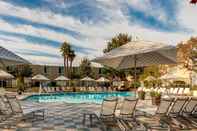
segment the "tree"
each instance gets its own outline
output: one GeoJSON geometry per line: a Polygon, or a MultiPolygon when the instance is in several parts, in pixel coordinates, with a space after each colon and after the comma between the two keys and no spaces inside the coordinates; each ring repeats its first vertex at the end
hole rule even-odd
{"type": "Polygon", "coordinates": [[[182,42],[178,44],[177,49],[177,59],[178,63],[185,65],[183,66],[185,67],[190,70],[191,70],[193,65],[195,65],[197,56],[196,53],[197,55],[196,51],[197,45],[197,37],[195,38],[196,37],[192,37],[191,39],[184,43],[182,42]]]}
{"type": "Polygon", "coordinates": [[[16,66],[12,68],[11,67],[10,73],[14,75],[17,79],[17,86],[18,90],[23,91],[24,91],[25,88],[24,83],[24,77],[30,77],[32,74],[32,70],[30,66],[28,65],[18,65],[20,66],[16,66]]]}
{"type": "MultiPolygon", "coordinates": [[[[132,40],[132,37],[125,33],[120,33],[114,37],[109,41],[107,43],[107,47],[102,51],[105,53],[109,52],[110,51],[113,49],[117,48],[125,44],[126,44],[132,40]]],[[[104,73],[110,75],[111,77],[116,76],[123,77],[125,75],[124,71],[120,71],[109,67],[105,67],[104,73]]]]}
{"type": "Polygon", "coordinates": [[[74,60],[76,56],[74,50],[71,50],[68,56],[68,58],[70,62],[70,76],[72,76],[72,65],[74,60]]]}
{"type": "Polygon", "coordinates": [[[60,52],[61,52],[64,59],[64,74],[65,76],[68,75],[68,66],[69,60],[68,60],[71,49],[71,47],[69,43],[65,41],[65,43],[64,41],[60,48],[60,52]]]}
{"type": "Polygon", "coordinates": [[[132,39],[132,37],[127,34],[123,33],[119,33],[118,35],[114,37],[109,41],[108,40],[106,49],[103,50],[104,53],[106,53],[112,50],[113,49],[114,49],[123,45],[131,41],[132,39]]]}
{"type": "Polygon", "coordinates": [[[81,61],[80,68],[80,75],[83,77],[90,75],[92,71],[91,65],[91,61],[90,63],[89,59],[85,58],[81,61]]]}

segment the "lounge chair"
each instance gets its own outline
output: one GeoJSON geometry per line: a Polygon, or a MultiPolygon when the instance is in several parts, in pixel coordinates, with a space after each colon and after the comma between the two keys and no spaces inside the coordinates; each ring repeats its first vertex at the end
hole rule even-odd
{"type": "Polygon", "coordinates": [[[118,98],[105,98],[102,103],[101,109],[100,112],[96,111],[92,112],[96,115],[95,116],[106,129],[106,125],[110,125],[116,123],[115,115],[115,111],[118,103],[118,98]]]}
{"type": "Polygon", "coordinates": [[[166,119],[162,119],[162,123],[163,122],[169,125],[170,130],[174,130],[189,129],[189,126],[188,121],[184,120],[182,116],[182,112],[185,106],[188,101],[188,97],[177,97],[174,102],[168,114],[168,117],[164,118],[166,119]]]}
{"type": "Polygon", "coordinates": [[[178,94],[179,95],[183,95],[184,88],[179,88],[177,95],[178,94]]]}
{"type": "Polygon", "coordinates": [[[12,111],[8,103],[5,99],[7,99],[3,96],[0,96],[0,124],[1,122],[2,121],[11,116],[12,115],[12,111]]]}
{"type": "Polygon", "coordinates": [[[135,119],[139,122],[138,123],[142,124],[145,128],[147,130],[165,130],[169,129],[169,128],[168,124],[164,123],[161,121],[160,121],[163,117],[167,117],[169,110],[173,103],[174,98],[164,98],[166,99],[162,99],[160,105],[159,105],[155,114],[156,115],[153,115],[139,116],[135,119]]]}
{"type": "Polygon", "coordinates": [[[31,117],[36,119],[37,120],[44,120],[44,113],[45,109],[43,108],[29,109],[23,110],[19,102],[16,97],[17,96],[6,96],[7,100],[9,103],[10,107],[12,111],[12,114],[18,117],[23,119],[28,118],[29,118],[30,115],[31,117]]]}
{"type": "Polygon", "coordinates": [[[177,94],[179,90],[180,89],[176,87],[176,89],[175,87],[172,93],[173,95],[177,95],[177,94]]]}
{"type": "Polygon", "coordinates": [[[190,93],[190,88],[185,88],[183,92],[184,95],[190,95],[191,91],[190,93]]]}
{"type": "Polygon", "coordinates": [[[137,123],[135,117],[135,111],[138,100],[138,99],[125,98],[121,106],[120,110],[116,110],[116,114],[115,112],[117,121],[119,123],[119,127],[122,129],[121,127],[123,127],[123,130],[131,130],[129,129],[135,130],[135,127],[137,127],[137,123]]]}
{"type": "Polygon", "coordinates": [[[60,91],[59,87],[56,87],[56,92],[60,92],[60,91]]]}
{"type": "Polygon", "coordinates": [[[193,116],[197,115],[196,108],[197,110],[197,97],[193,97],[189,98],[189,99],[185,107],[184,108],[183,112],[181,113],[188,115],[193,116]]]}

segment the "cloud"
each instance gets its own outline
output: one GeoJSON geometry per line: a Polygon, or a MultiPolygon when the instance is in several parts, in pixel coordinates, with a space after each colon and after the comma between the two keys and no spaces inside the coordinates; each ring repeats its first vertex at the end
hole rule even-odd
{"type": "Polygon", "coordinates": [[[197,19],[195,13],[197,9],[193,6],[188,4],[188,0],[184,0],[180,2],[168,0],[164,1],[152,0],[144,0],[144,2],[137,0],[96,0],[92,1],[86,0],[80,0],[76,1],[70,0],[37,0],[33,1],[21,0],[5,0],[0,2],[0,27],[4,27],[0,31],[0,45],[9,49],[29,60],[33,63],[40,64],[62,64],[62,58],[59,49],[60,44],[65,40],[71,43],[77,53],[78,56],[75,61],[75,65],[79,64],[83,57],[93,58],[102,55],[102,51],[105,47],[108,40],[119,33],[127,33],[133,36],[137,36],[141,39],[161,42],[176,45],[178,42],[189,39],[190,36],[197,34],[197,19]]]}

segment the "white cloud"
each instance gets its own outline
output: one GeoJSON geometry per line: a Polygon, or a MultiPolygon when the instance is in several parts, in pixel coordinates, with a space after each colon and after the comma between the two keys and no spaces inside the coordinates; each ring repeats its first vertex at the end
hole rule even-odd
{"type": "MultiPolygon", "coordinates": [[[[18,26],[12,25],[6,22],[7,21],[0,20],[0,27],[4,27],[1,30],[12,32],[17,32],[45,38],[58,41],[60,42],[66,40],[71,41],[74,45],[78,45],[82,47],[92,48],[98,50],[94,52],[90,52],[90,54],[83,54],[78,51],[78,56],[75,61],[75,65],[78,65],[83,57],[93,58],[102,54],[102,49],[106,46],[106,42],[112,37],[121,32],[125,33],[129,33],[130,35],[137,36],[141,39],[161,42],[174,45],[181,41],[189,39],[192,35],[196,35],[197,31],[197,16],[193,13],[197,12],[197,8],[188,4],[184,2],[181,4],[181,8],[180,12],[177,12],[179,22],[189,28],[191,28],[195,31],[192,33],[185,33],[185,34],[177,32],[161,32],[157,30],[152,29],[148,29],[138,24],[128,21],[127,17],[120,11],[122,0],[113,1],[115,0],[96,0],[101,3],[98,8],[102,8],[109,17],[108,22],[104,23],[91,23],[93,24],[82,23],[77,19],[73,17],[69,16],[63,16],[59,14],[55,14],[49,11],[42,11],[42,9],[29,9],[24,7],[14,6],[4,1],[0,1],[0,14],[12,15],[29,20],[34,22],[43,23],[69,29],[80,33],[85,36],[83,39],[78,39],[66,34],[58,33],[51,30],[44,29],[38,28],[28,25],[18,26]]],[[[14,43],[10,41],[0,40],[0,45],[17,52],[25,58],[36,64],[48,64],[52,65],[57,64],[62,64],[62,58],[56,58],[48,56],[44,56],[24,55],[24,50],[28,50],[30,49],[36,52],[37,51],[54,55],[60,55],[58,46],[57,48],[51,46],[43,45],[36,43],[30,43],[26,40],[13,37],[3,36],[16,42],[14,43]]],[[[158,18],[162,21],[166,22],[166,16],[164,10],[160,9],[159,7],[156,9],[151,8],[149,0],[145,0],[145,3],[140,2],[140,4],[138,0],[126,1],[135,8],[147,13],[147,15],[151,15],[158,18]]]]}

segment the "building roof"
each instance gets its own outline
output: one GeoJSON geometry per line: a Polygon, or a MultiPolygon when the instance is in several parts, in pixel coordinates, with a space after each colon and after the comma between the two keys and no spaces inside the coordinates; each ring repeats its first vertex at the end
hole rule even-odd
{"type": "Polygon", "coordinates": [[[3,47],[0,46],[0,60],[1,64],[3,64],[7,66],[8,65],[24,64],[29,64],[31,63],[21,57],[12,52],[8,50],[3,47]]]}

